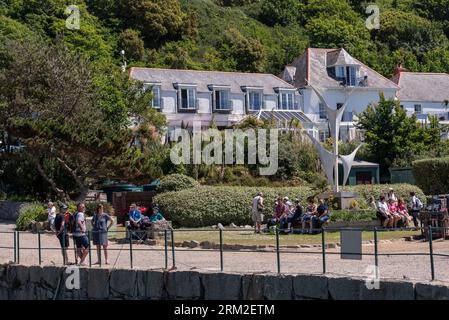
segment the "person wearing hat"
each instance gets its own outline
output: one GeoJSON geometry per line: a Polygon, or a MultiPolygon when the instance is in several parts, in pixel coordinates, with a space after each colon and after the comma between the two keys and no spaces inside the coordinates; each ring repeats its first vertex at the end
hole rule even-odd
{"type": "Polygon", "coordinates": [[[150,222],[152,223],[161,220],[165,220],[165,219],[162,214],[161,214],[157,205],[154,205],[153,208],[152,213],[150,217],[150,222]]]}
{"type": "Polygon", "coordinates": [[[260,230],[263,219],[263,214],[262,214],[264,207],[264,200],[262,192],[259,192],[253,199],[251,208],[252,214],[252,218],[255,225],[255,233],[260,233],[260,230]]]}
{"type": "Polygon", "coordinates": [[[391,199],[394,203],[396,203],[398,202],[398,199],[394,193],[394,189],[390,187],[388,190],[387,197],[386,197],[387,202],[390,202],[391,199]]]}
{"type": "Polygon", "coordinates": [[[69,246],[68,224],[67,219],[69,221],[71,220],[66,218],[67,216],[70,217],[70,214],[68,210],[68,206],[62,202],[59,206],[59,211],[54,220],[54,228],[62,250],[63,264],[65,265],[69,264],[67,250],[69,246]]]}

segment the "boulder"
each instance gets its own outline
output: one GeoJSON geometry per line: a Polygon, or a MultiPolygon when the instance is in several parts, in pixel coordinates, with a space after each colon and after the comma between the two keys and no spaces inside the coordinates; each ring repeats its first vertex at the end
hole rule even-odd
{"type": "Polygon", "coordinates": [[[328,278],[324,276],[318,275],[312,275],[303,274],[293,277],[293,283],[294,299],[328,299],[328,278]]]}
{"type": "Polygon", "coordinates": [[[109,296],[109,269],[91,268],[88,272],[87,291],[87,295],[89,299],[107,299],[109,296]]]}
{"type": "Polygon", "coordinates": [[[365,300],[414,300],[415,296],[414,288],[413,283],[409,282],[401,281],[392,281],[380,281],[379,285],[379,289],[371,289],[364,283],[362,284],[360,292],[360,299],[365,300]]]}
{"type": "Polygon", "coordinates": [[[268,275],[270,276],[265,276],[263,290],[263,294],[265,299],[272,300],[291,300],[293,296],[292,287],[293,289],[293,277],[290,275],[268,275]]]}
{"type": "Polygon", "coordinates": [[[30,277],[29,268],[25,266],[21,265],[10,265],[6,270],[6,280],[12,288],[18,288],[28,283],[30,277]]]}
{"type": "Polygon", "coordinates": [[[359,300],[361,295],[361,290],[363,284],[364,286],[365,281],[361,279],[345,277],[333,278],[335,277],[329,277],[328,280],[329,298],[335,300],[359,300]]]}
{"type": "Polygon", "coordinates": [[[201,289],[199,273],[192,271],[177,271],[173,272],[169,272],[167,275],[166,284],[167,293],[170,299],[199,299],[201,296],[201,289]]]}
{"type": "Polygon", "coordinates": [[[165,289],[164,285],[165,281],[165,274],[161,271],[152,270],[144,272],[146,273],[146,278],[145,287],[146,297],[150,299],[161,299],[165,298],[164,295],[165,289]]]}
{"type": "Polygon", "coordinates": [[[264,296],[264,284],[265,276],[261,275],[255,275],[257,274],[250,275],[246,274],[248,275],[243,275],[242,280],[242,290],[243,300],[262,300],[264,296]]]}
{"type": "Polygon", "coordinates": [[[188,241],[183,241],[181,245],[183,247],[189,247],[190,246],[190,242],[188,241]]]}
{"type": "Polygon", "coordinates": [[[212,243],[209,241],[204,241],[200,243],[200,246],[204,249],[211,249],[213,247],[213,243],[212,243]]]}
{"type": "Polygon", "coordinates": [[[242,282],[242,276],[237,274],[215,273],[205,273],[201,274],[201,278],[204,290],[204,299],[209,300],[236,300],[240,299],[242,282]]]}
{"type": "Polygon", "coordinates": [[[421,283],[419,282],[415,284],[415,290],[416,300],[449,300],[449,286],[444,283],[435,282],[429,283],[421,283]]]}
{"type": "Polygon", "coordinates": [[[110,286],[110,292],[112,297],[117,297],[126,299],[130,299],[134,297],[136,293],[136,282],[137,274],[136,270],[114,269],[111,273],[109,282],[110,286]]]}
{"type": "MultiPolygon", "coordinates": [[[[62,273],[64,272],[63,268],[54,266],[46,266],[45,268],[41,268],[41,284],[46,287],[50,289],[54,290],[58,288],[58,284],[60,285],[62,273]]],[[[31,269],[30,271],[30,279],[31,277],[31,269]]]]}
{"type": "Polygon", "coordinates": [[[192,240],[191,242],[190,240],[189,247],[191,248],[195,248],[199,246],[199,242],[194,240],[192,240]]]}

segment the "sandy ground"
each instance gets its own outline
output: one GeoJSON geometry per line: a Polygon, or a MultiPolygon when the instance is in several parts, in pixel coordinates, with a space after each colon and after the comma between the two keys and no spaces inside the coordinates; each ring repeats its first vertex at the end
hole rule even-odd
{"type": "MultiPolygon", "coordinates": [[[[378,259],[380,276],[384,279],[398,279],[431,280],[431,268],[428,242],[416,241],[393,241],[389,243],[380,243],[378,247],[380,255],[378,259]],[[410,256],[392,254],[406,254],[415,253],[410,256]]],[[[223,255],[223,263],[224,271],[247,273],[277,272],[277,257],[275,252],[225,251],[223,255]]],[[[311,248],[289,249],[282,249],[280,255],[281,272],[286,274],[305,273],[321,274],[323,270],[323,260],[320,246],[311,248]]],[[[176,248],[175,253],[175,265],[178,270],[197,270],[220,271],[220,252],[211,250],[176,248]]],[[[340,258],[340,248],[326,250],[326,270],[328,274],[342,275],[369,276],[369,267],[374,265],[374,256],[363,256],[363,260],[346,260],[340,258]]],[[[163,246],[154,246],[133,244],[132,266],[137,269],[160,269],[165,267],[166,256],[163,246]]],[[[53,234],[41,234],[41,249],[42,265],[62,265],[62,259],[59,248],[59,242],[53,234]]],[[[38,234],[20,233],[20,264],[31,265],[38,264],[38,234]]],[[[13,223],[0,223],[0,263],[14,261],[13,223]]],[[[129,268],[131,264],[130,245],[110,242],[110,265],[101,267],[114,268],[129,268]]],[[[434,256],[435,276],[437,280],[449,282],[449,257],[434,256]]],[[[449,241],[436,240],[433,244],[433,254],[449,254],[449,241]]],[[[374,254],[374,244],[363,245],[363,253],[374,254]]],[[[169,269],[173,264],[173,257],[170,247],[167,257],[169,269]]],[[[73,244],[71,240],[69,255],[70,262],[74,262],[73,244]]],[[[91,250],[91,263],[97,262],[96,252],[91,250]]]]}

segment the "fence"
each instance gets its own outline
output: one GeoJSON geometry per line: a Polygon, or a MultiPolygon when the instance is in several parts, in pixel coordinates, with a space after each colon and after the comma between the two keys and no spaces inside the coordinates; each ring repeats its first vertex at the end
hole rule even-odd
{"type": "MultiPolygon", "coordinates": [[[[256,252],[261,254],[268,253],[275,253],[276,261],[276,272],[281,274],[282,268],[283,256],[287,254],[306,255],[317,255],[321,256],[322,268],[321,272],[325,275],[328,271],[327,264],[330,255],[353,255],[370,256],[374,258],[374,264],[376,268],[376,279],[379,266],[379,257],[388,256],[425,256],[429,259],[430,265],[429,271],[431,280],[435,280],[435,257],[449,258],[449,254],[439,253],[435,253],[433,249],[434,241],[434,233],[439,232],[444,236],[449,228],[437,227],[426,227],[424,228],[404,228],[392,230],[388,230],[375,228],[371,229],[355,228],[325,228],[313,230],[321,234],[321,250],[303,251],[281,250],[281,234],[284,230],[273,228],[275,246],[273,251],[262,251],[254,250],[241,252],[256,252]],[[379,251],[379,242],[378,235],[382,232],[394,232],[399,230],[404,231],[416,231],[420,230],[425,237],[428,243],[428,252],[389,252],[383,253],[379,251]],[[343,231],[356,231],[373,232],[374,253],[369,253],[363,252],[358,253],[341,251],[337,252],[331,252],[327,251],[327,242],[326,237],[329,233],[343,231]]],[[[183,232],[211,232],[211,230],[184,229],[170,229],[163,231],[163,246],[148,247],[144,248],[133,243],[133,233],[126,231],[110,231],[109,233],[118,235],[124,232],[123,244],[121,248],[108,248],[108,251],[119,251],[114,267],[121,253],[125,251],[129,258],[129,267],[134,269],[134,255],[138,252],[159,252],[163,257],[164,264],[162,268],[169,269],[177,269],[176,258],[179,252],[192,252],[198,253],[199,249],[177,249],[175,245],[176,235],[183,232]],[[129,248],[124,250],[125,245],[129,248]]],[[[0,246],[0,250],[13,250],[13,262],[19,264],[24,251],[33,251],[38,253],[38,258],[39,266],[43,261],[43,254],[48,251],[55,250],[61,251],[61,247],[47,247],[42,245],[42,232],[33,233],[24,231],[2,231],[0,235],[10,235],[13,240],[13,246],[0,246]],[[37,246],[21,246],[21,241],[24,235],[36,237],[37,246]]],[[[218,236],[219,244],[217,249],[213,248],[205,251],[219,253],[219,261],[217,261],[220,271],[224,271],[225,254],[231,251],[235,253],[235,250],[229,250],[224,248],[224,240],[227,232],[243,231],[240,229],[229,229],[224,230],[218,229],[213,231],[218,236]]],[[[88,252],[88,266],[92,267],[92,246],[89,245],[88,252]]],[[[101,247],[98,256],[100,266],[102,266],[102,254],[101,247]]],[[[88,232],[89,244],[93,236],[92,232],[88,232]]],[[[73,248],[76,257],[75,246],[73,248]]]]}

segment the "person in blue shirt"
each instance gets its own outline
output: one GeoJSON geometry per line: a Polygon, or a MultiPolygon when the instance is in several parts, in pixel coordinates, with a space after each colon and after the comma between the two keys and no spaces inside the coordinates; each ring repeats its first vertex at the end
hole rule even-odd
{"type": "Polygon", "coordinates": [[[329,220],[329,212],[328,207],[325,203],[324,199],[320,198],[322,199],[319,199],[319,204],[317,208],[317,215],[312,218],[312,220],[314,223],[314,227],[319,228],[321,228],[322,225],[329,220]]]}
{"type": "Polygon", "coordinates": [[[131,228],[140,228],[142,221],[142,215],[139,209],[135,203],[134,203],[130,205],[130,210],[128,213],[130,225],[131,228]]]}

